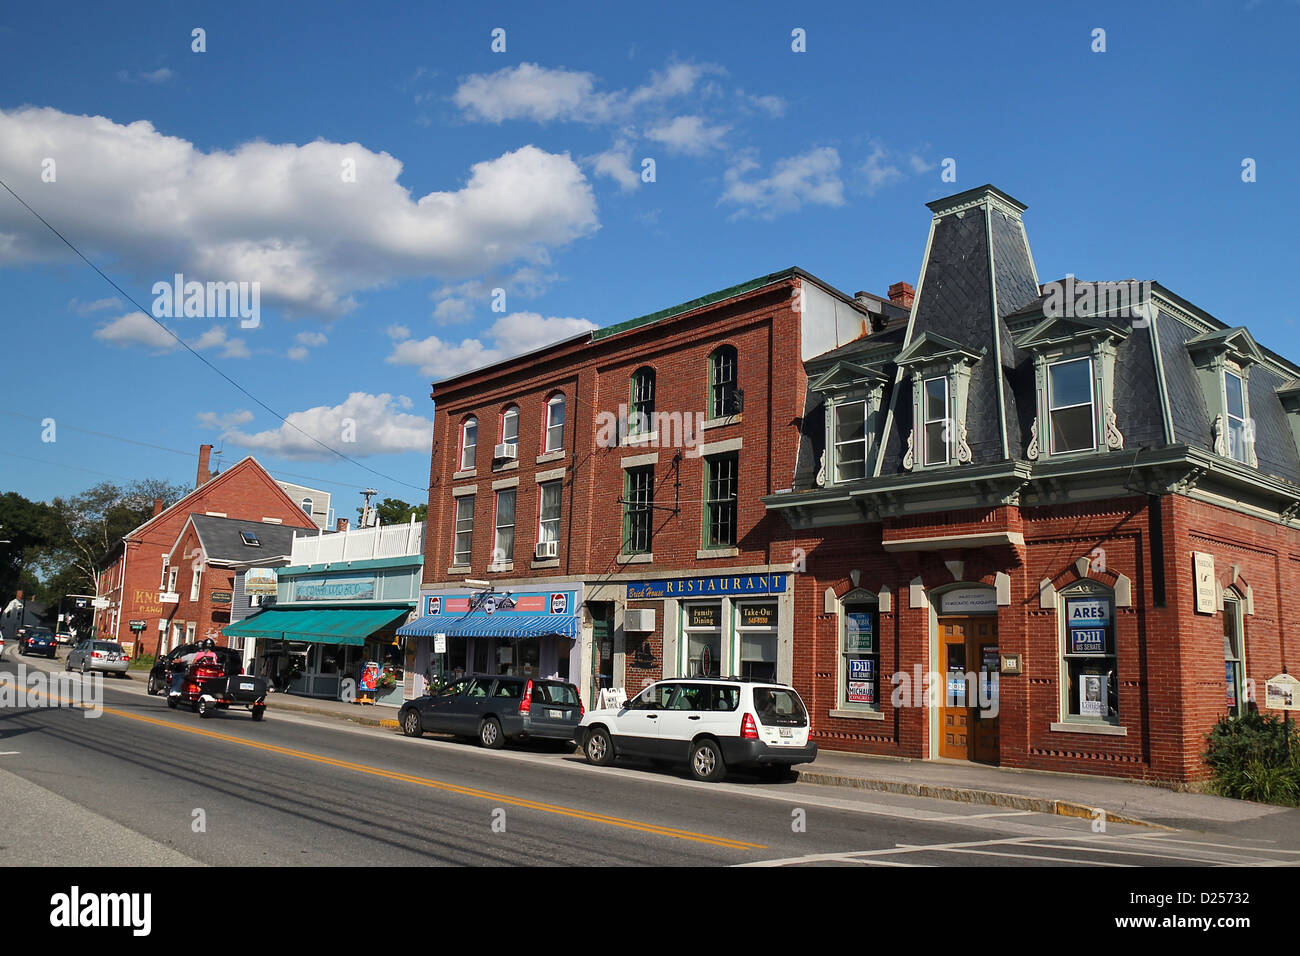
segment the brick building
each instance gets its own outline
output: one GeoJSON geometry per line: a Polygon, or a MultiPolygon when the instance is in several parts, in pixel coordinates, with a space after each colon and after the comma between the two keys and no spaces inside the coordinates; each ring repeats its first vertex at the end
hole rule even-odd
{"type": "Polygon", "coordinates": [[[794,268],[437,384],[422,618],[404,630],[422,639],[445,634],[446,664],[476,669],[557,672],[581,685],[589,701],[600,684],[636,688],[663,675],[736,674],[793,682],[810,708],[814,739],[822,748],[1172,780],[1201,777],[1205,733],[1218,717],[1253,706],[1253,687],[1282,670],[1295,650],[1284,594],[1299,587],[1300,368],[1155,282],[1039,282],[1017,200],[989,186],[935,201],[919,285],[894,285],[890,299],[847,295],[794,268]]]}
{"type": "MultiPolygon", "coordinates": [[[[183,567],[188,582],[190,562],[178,566],[166,562],[192,514],[236,518],[305,529],[313,533],[319,530],[311,517],[253,457],[245,458],[216,477],[209,472],[210,444],[201,447],[194,491],[166,509],[156,500],[154,515],[124,537],[102,563],[98,597],[109,602],[109,607],[97,611],[94,622],[97,635],[135,646],[136,653],[152,653],[169,629],[180,597],[177,591],[183,567]],[[143,630],[131,630],[132,620],[146,622],[143,630]]],[[[173,646],[178,636],[167,635],[173,646]]]]}

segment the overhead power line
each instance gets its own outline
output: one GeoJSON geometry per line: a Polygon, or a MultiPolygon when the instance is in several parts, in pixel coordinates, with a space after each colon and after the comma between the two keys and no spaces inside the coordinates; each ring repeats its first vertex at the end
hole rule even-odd
{"type": "Polygon", "coordinates": [[[364,470],[384,479],[422,492],[427,490],[393,477],[370,467],[320,440],[293,423],[255,395],[196,350],[144,308],[125,290],[85,255],[57,229],[35,210],[4,181],[0,179],[0,185],[17,201],[136,309],[168,334],[184,349],[237,390],[268,413],[322,448],[364,470]]]}

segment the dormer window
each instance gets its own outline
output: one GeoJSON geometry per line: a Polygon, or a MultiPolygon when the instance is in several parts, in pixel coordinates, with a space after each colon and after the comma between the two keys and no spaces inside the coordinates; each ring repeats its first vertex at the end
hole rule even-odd
{"type": "Polygon", "coordinates": [[[1259,465],[1255,451],[1255,431],[1251,414],[1249,381],[1251,366],[1262,359],[1262,353],[1245,327],[1236,327],[1201,334],[1187,341],[1186,346],[1198,370],[1198,375],[1209,416],[1213,452],[1219,455],[1252,467],[1259,465]]]}
{"type": "Polygon", "coordinates": [[[844,483],[864,479],[870,475],[869,459],[875,450],[884,384],[889,380],[878,370],[846,361],[841,361],[811,379],[810,388],[824,397],[826,413],[825,449],[816,481],[819,485],[844,483]]]}
{"type": "Polygon", "coordinates": [[[912,389],[912,427],[908,434],[903,460],[904,470],[912,471],[966,464],[972,461],[972,451],[967,441],[967,410],[970,378],[973,367],[983,358],[984,351],[976,352],[942,335],[927,330],[901,351],[895,363],[910,374],[912,389]]]}
{"type": "Polygon", "coordinates": [[[1120,324],[1120,318],[1108,316],[1068,316],[1050,315],[1016,340],[1016,346],[1033,354],[1036,389],[1036,410],[1024,454],[1029,459],[1122,450],[1125,443],[1114,404],[1117,347],[1130,335],[1130,328],[1120,324]]]}
{"type": "Polygon", "coordinates": [[[1093,364],[1091,358],[1079,358],[1049,364],[1047,370],[1049,411],[1052,454],[1095,450],[1096,446],[1096,419],[1093,383],[1093,364]]]}
{"type": "Polygon", "coordinates": [[[947,464],[950,458],[949,439],[951,420],[949,412],[949,392],[947,379],[943,377],[927,378],[923,381],[924,437],[924,461],[926,465],[936,465],[947,464]]]}

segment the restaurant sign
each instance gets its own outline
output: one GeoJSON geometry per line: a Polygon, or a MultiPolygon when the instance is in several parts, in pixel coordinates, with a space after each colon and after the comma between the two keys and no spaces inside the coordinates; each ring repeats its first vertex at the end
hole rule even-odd
{"type": "Polygon", "coordinates": [[[294,579],[294,601],[373,600],[375,596],[375,578],[371,576],[349,576],[343,577],[313,576],[294,579]]]}
{"type": "Polygon", "coordinates": [[[627,599],[632,600],[666,598],[686,598],[728,595],[777,594],[785,593],[787,575],[783,573],[695,577],[635,582],[627,584],[627,599]]]}

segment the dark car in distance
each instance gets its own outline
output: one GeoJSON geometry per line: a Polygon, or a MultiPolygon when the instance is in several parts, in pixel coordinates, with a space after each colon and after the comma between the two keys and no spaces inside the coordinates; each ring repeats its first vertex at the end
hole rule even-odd
{"type": "Polygon", "coordinates": [[[405,735],[417,737],[428,731],[476,737],[483,747],[498,749],[508,740],[542,739],[567,743],[571,741],[584,710],[577,687],[565,681],[554,679],[483,675],[467,675],[435,693],[407,702],[399,711],[399,723],[405,735]]]}
{"type": "MultiPolygon", "coordinates": [[[[157,658],[150,671],[147,683],[147,693],[151,695],[168,693],[173,677],[178,672],[183,672],[188,667],[188,660],[204,648],[199,643],[188,643],[180,645],[168,653],[157,658]]],[[[242,674],[242,656],[238,651],[218,646],[215,651],[227,677],[242,674]]]]}
{"type": "Polygon", "coordinates": [[[47,656],[54,660],[57,656],[57,643],[55,635],[49,628],[36,626],[29,626],[17,629],[18,650],[20,655],[39,654],[47,656]]]}

